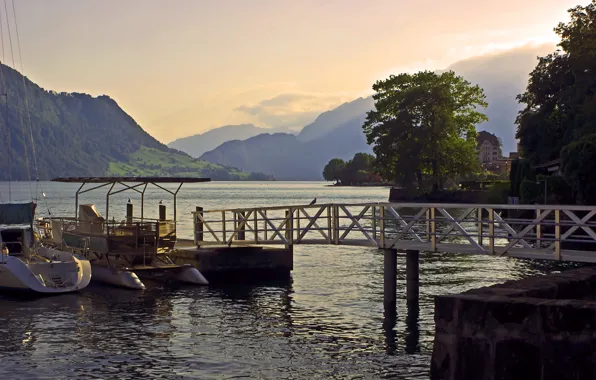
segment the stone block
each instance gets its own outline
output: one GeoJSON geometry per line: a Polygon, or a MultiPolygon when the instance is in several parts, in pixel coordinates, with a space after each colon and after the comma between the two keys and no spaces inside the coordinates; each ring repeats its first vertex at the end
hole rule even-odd
{"type": "Polygon", "coordinates": [[[542,323],[542,329],[545,334],[572,333],[592,333],[596,332],[596,303],[589,301],[567,300],[555,300],[548,301],[540,305],[540,312],[542,323]]]}
{"type": "Polygon", "coordinates": [[[435,298],[435,307],[434,314],[435,326],[437,333],[444,332],[446,333],[451,331],[454,327],[453,321],[454,319],[454,315],[456,312],[457,298],[448,296],[439,296],[435,298]]]}
{"type": "Polygon", "coordinates": [[[494,380],[520,380],[541,379],[541,363],[540,358],[541,356],[540,347],[520,340],[510,340],[504,340],[496,343],[494,363],[494,380]]]}
{"type": "Polygon", "coordinates": [[[492,318],[495,324],[501,325],[508,324],[522,324],[538,312],[538,305],[544,301],[540,299],[532,298],[518,298],[492,297],[487,300],[486,319],[492,318]]]}
{"type": "Polygon", "coordinates": [[[465,338],[460,338],[457,343],[457,350],[456,365],[453,372],[453,380],[486,380],[490,379],[491,347],[489,342],[483,339],[465,338]]]}
{"type": "Polygon", "coordinates": [[[543,355],[542,365],[543,371],[542,380],[569,380],[596,379],[596,341],[592,338],[585,338],[575,339],[563,338],[555,339],[547,338],[542,345],[542,351],[543,355]]]}
{"type": "Polygon", "coordinates": [[[430,376],[432,380],[451,380],[451,361],[453,356],[451,352],[452,344],[444,339],[444,336],[437,336],[433,345],[433,353],[431,363],[430,376]]]}

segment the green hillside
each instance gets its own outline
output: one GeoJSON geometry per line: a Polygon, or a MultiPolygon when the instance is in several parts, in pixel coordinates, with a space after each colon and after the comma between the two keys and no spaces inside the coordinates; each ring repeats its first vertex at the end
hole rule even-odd
{"type": "Polygon", "coordinates": [[[0,97],[0,148],[4,153],[4,159],[0,161],[0,180],[21,180],[36,179],[35,167],[37,162],[37,177],[42,180],[63,176],[139,175],[146,174],[202,176],[217,180],[268,179],[269,177],[255,173],[245,173],[233,168],[208,163],[194,159],[184,153],[169,148],[144,131],[113,99],[105,95],[95,97],[80,93],[58,93],[43,89],[8,66],[0,65],[0,92],[8,95],[0,97]]]}
{"type": "Polygon", "coordinates": [[[195,159],[183,153],[169,152],[153,148],[141,147],[142,148],[130,155],[126,162],[110,162],[106,175],[113,176],[199,176],[208,177],[221,180],[269,180],[273,177],[256,173],[251,173],[243,172],[237,169],[215,164],[200,160],[195,159]]]}

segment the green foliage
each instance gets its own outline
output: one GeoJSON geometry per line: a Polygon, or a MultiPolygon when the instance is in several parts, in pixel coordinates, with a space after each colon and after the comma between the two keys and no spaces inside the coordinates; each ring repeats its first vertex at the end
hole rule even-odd
{"type": "Polygon", "coordinates": [[[493,185],[488,188],[487,203],[496,204],[508,204],[508,197],[511,185],[509,181],[496,181],[493,185]]]}
{"type": "Polygon", "coordinates": [[[572,203],[573,199],[571,197],[571,189],[566,180],[560,176],[545,176],[541,175],[536,177],[533,179],[524,179],[520,185],[520,199],[521,203],[529,204],[533,204],[537,203],[541,204],[545,204],[545,184],[546,186],[546,204],[563,204],[572,203]]]}
{"type": "Polygon", "coordinates": [[[519,159],[512,161],[509,176],[510,186],[510,190],[509,194],[513,197],[519,197],[519,187],[521,183],[518,178],[519,163],[519,159]]]}
{"type": "Polygon", "coordinates": [[[525,179],[520,183],[520,202],[526,204],[543,203],[543,194],[544,184],[534,181],[525,179]]]}
{"type": "Polygon", "coordinates": [[[356,153],[353,158],[347,162],[336,158],[331,160],[326,166],[323,173],[326,180],[336,180],[344,185],[353,184],[359,184],[367,182],[377,182],[381,179],[374,174],[374,156],[366,153],[356,153]]]}
{"type": "Polygon", "coordinates": [[[415,74],[401,74],[375,83],[373,89],[376,93],[373,97],[375,101],[375,110],[369,112],[363,127],[369,144],[374,144],[377,171],[385,178],[392,178],[402,185],[409,188],[415,187],[420,191],[425,191],[428,183],[433,189],[442,188],[444,181],[450,178],[463,176],[479,171],[479,164],[476,151],[476,132],[475,125],[487,119],[485,115],[478,111],[478,107],[486,107],[485,96],[482,89],[469,83],[451,71],[440,74],[428,71],[415,74]]]}
{"type": "Polygon", "coordinates": [[[510,172],[510,178],[511,188],[510,195],[514,197],[521,197],[520,192],[521,184],[525,179],[535,182],[536,178],[535,172],[530,163],[527,159],[518,159],[514,161],[513,160],[510,172]]]}
{"type": "Polygon", "coordinates": [[[325,167],[323,171],[323,176],[325,180],[330,181],[338,181],[346,167],[346,163],[343,159],[335,158],[331,160],[325,167]]]}
{"type": "Polygon", "coordinates": [[[5,157],[0,162],[0,179],[27,180],[37,177],[42,180],[60,176],[144,175],[178,175],[211,176],[215,179],[231,179],[258,178],[265,175],[244,173],[235,169],[214,165],[210,166],[183,153],[169,148],[155,139],[146,132],[109,97],[104,95],[96,97],[79,93],[59,93],[44,90],[16,71],[1,64],[0,91],[9,95],[0,97],[0,139],[5,157]],[[12,154],[8,157],[10,149],[12,154]]]}
{"type": "Polygon", "coordinates": [[[538,64],[531,74],[526,92],[517,98],[526,106],[520,112],[516,122],[518,126],[517,136],[520,140],[524,154],[532,163],[536,164],[558,158],[562,148],[573,141],[592,133],[596,133],[596,98],[593,94],[596,87],[596,75],[594,75],[594,52],[596,48],[596,0],[592,0],[589,5],[576,7],[569,10],[570,18],[569,23],[561,23],[554,29],[560,37],[559,50],[540,59],[538,64]]]}
{"type": "Polygon", "coordinates": [[[260,173],[246,173],[234,168],[227,167],[192,158],[186,154],[161,150],[153,148],[141,147],[142,148],[130,155],[126,162],[111,162],[106,175],[113,176],[176,176],[207,177],[217,180],[271,180],[273,177],[260,173]]]}
{"type": "Polygon", "coordinates": [[[556,204],[570,204],[575,202],[573,195],[572,188],[564,177],[556,175],[552,176],[539,176],[538,180],[542,179],[547,181],[547,203],[556,204]]]}
{"type": "Polygon", "coordinates": [[[565,179],[570,186],[575,197],[575,201],[582,204],[588,204],[592,205],[596,204],[596,134],[592,134],[569,144],[562,149],[561,154],[561,162],[563,174],[565,179]]]}

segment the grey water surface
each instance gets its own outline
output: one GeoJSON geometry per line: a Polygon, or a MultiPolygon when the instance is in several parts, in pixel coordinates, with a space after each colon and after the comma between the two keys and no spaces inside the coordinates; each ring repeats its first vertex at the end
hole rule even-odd
{"type": "MultiPolygon", "coordinates": [[[[383,253],[371,248],[336,246],[295,246],[294,267],[290,281],[252,285],[163,287],[157,284],[142,292],[93,285],[79,293],[32,299],[0,295],[0,379],[156,378],[173,379],[302,379],[334,378],[349,379],[428,379],[434,329],[433,314],[433,296],[460,292],[469,289],[550,271],[553,266],[514,259],[477,256],[421,254],[420,313],[408,312],[405,301],[405,259],[399,258],[398,309],[396,325],[383,323],[383,253]]],[[[328,187],[319,182],[272,182],[266,183],[214,182],[184,185],[178,197],[179,236],[192,238],[191,212],[199,205],[207,209],[308,203],[316,196],[318,203],[386,202],[389,190],[385,188],[328,187]]],[[[19,182],[10,184],[11,201],[26,200],[38,196],[38,215],[73,216],[75,184],[19,182]],[[46,193],[47,203],[40,195],[46,193]]],[[[147,218],[157,214],[157,203],[162,199],[171,217],[173,200],[166,192],[148,189],[145,201],[147,218]]],[[[111,198],[110,217],[123,217],[127,198],[139,206],[139,197],[133,193],[121,193],[111,198]]],[[[83,195],[80,203],[96,203],[100,212],[105,215],[105,188],[83,195]]],[[[0,183],[2,202],[9,201],[9,185],[0,183]]]]}

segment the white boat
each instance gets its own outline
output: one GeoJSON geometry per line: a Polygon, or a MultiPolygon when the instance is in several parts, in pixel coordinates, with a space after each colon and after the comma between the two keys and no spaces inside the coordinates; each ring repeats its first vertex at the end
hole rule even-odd
{"type": "Polygon", "coordinates": [[[64,293],[76,291],[83,289],[88,285],[91,279],[91,266],[88,260],[70,253],[41,245],[34,232],[32,224],[35,208],[35,203],[22,203],[0,204],[0,289],[14,291],[28,291],[36,293],[64,293]]]}
{"type": "Polygon", "coordinates": [[[140,219],[132,216],[132,203],[127,204],[127,219],[120,221],[108,220],[110,195],[126,190],[135,190],[142,186],[143,191],[138,191],[144,199],[144,190],[150,183],[161,189],[171,192],[158,184],[167,183],[179,183],[178,191],[184,182],[205,182],[206,179],[195,178],[133,177],[86,177],[84,178],[57,178],[52,181],[83,183],[75,195],[75,217],[48,217],[38,221],[41,238],[46,244],[52,244],[56,247],[66,247],[80,253],[91,261],[93,280],[107,284],[132,289],[145,289],[145,281],[176,282],[197,285],[209,285],[207,280],[194,266],[187,264],[178,264],[172,261],[168,254],[174,247],[176,240],[176,205],[174,196],[174,220],[165,220],[165,206],[160,204],[160,219],[143,218],[144,200],[142,202],[140,219]],[[79,204],[79,194],[93,190],[103,186],[111,186],[107,196],[106,217],[101,216],[93,204],[79,204]],[[121,184],[125,189],[111,192],[115,184],[121,184]],[[84,189],[86,184],[95,184],[89,189],[84,189]]]}

